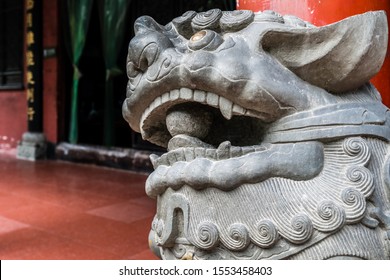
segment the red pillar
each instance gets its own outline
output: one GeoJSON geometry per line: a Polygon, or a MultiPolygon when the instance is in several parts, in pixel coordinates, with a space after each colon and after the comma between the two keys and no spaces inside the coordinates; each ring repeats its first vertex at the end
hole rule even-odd
{"type": "MultiPolygon", "coordinates": [[[[254,11],[273,10],[283,15],[288,14],[294,15],[318,26],[322,26],[328,24],[341,20],[347,17],[369,11],[380,10],[385,10],[388,16],[389,23],[390,5],[390,1],[380,0],[322,0],[237,0],[237,9],[254,11]]],[[[389,45],[385,61],[380,72],[371,80],[372,82],[382,95],[383,103],[390,107],[390,56],[389,45]]]]}

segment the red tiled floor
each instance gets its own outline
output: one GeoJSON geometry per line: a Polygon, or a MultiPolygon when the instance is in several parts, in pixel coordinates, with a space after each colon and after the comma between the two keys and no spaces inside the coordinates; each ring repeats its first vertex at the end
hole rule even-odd
{"type": "Polygon", "coordinates": [[[119,258],[118,255],[105,251],[104,248],[96,247],[81,243],[77,241],[48,233],[43,231],[31,228],[16,231],[5,235],[1,235],[0,241],[1,251],[0,255],[2,259],[53,259],[73,259],[77,260],[86,259],[115,259],[119,258]]]}
{"type": "Polygon", "coordinates": [[[0,259],[157,259],[148,248],[148,235],[155,210],[155,201],[145,195],[144,186],[146,175],[139,174],[118,170],[62,162],[48,161],[29,162],[17,160],[0,154],[0,259]]]}
{"type": "Polygon", "coordinates": [[[155,202],[148,198],[144,197],[140,197],[116,204],[94,209],[87,213],[110,219],[127,223],[131,223],[140,219],[144,218],[148,218],[150,215],[150,209],[155,209],[155,202]]]}
{"type": "Polygon", "coordinates": [[[15,221],[15,220],[8,219],[0,216],[0,234],[2,234],[15,231],[20,229],[29,227],[29,225],[15,221]]]}

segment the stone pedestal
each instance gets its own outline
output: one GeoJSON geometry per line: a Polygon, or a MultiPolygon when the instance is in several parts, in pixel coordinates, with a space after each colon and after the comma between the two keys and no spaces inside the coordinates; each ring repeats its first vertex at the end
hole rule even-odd
{"type": "Polygon", "coordinates": [[[18,144],[17,151],[17,158],[20,159],[34,161],[38,159],[42,159],[46,157],[46,139],[43,133],[42,133],[27,132],[23,134],[22,141],[18,144]]]}

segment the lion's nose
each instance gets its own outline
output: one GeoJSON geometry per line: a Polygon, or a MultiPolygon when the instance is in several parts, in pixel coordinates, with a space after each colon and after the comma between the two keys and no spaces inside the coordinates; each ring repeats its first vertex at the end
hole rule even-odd
{"type": "Polygon", "coordinates": [[[132,40],[129,45],[127,64],[127,68],[128,76],[132,77],[140,72],[146,72],[149,67],[154,63],[158,55],[161,50],[157,40],[153,40],[153,38],[137,38],[137,40],[132,40]]]}
{"type": "Polygon", "coordinates": [[[134,24],[134,28],[135,34],[136,36],[140,34],[145,33],[152,31],[163,32],[164,28],[164,27],[156,22],[152,17],[148,16],[141,16],[136,20],[134,24]]]}
{"type": "Polygon", "coordinates": [[[136,35],[129,43],[127,63],[127,73],[129,78],[137,76],[140,73],[146,72],[158,59],[161,54],[164,50],[173,46],[172,42],[164,34],[164,27],[155,22],[150,16],[144,16],[137,19],[135,23],[135,29],[136,35]]]}

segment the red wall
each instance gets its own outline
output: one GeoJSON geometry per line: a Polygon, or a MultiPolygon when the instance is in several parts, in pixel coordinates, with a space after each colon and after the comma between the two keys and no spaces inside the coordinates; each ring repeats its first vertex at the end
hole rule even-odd
{"type": "MultiPolygon", "coordinates": [[[[27,109],[26,90],[19,91],[0,91],[0,152],[8,151],[15,149],[23,134],[27,129],[27,109]]],[[[43,69],[43,79],[44,83],[43,90],[43,97],[44,101],[43,108],[43,125],[44,133],[48,141],[55,143],[58,142],[58,92],[57,88],[58,70],[58,60],[56,56],[49,58],[44,58],[43,69]]],[[[58,44],[58,0],[43,0],[43,44],[44,48],[56,48],[58,44]]]]}
{"type": "Polygon", "coordinates": [[[27,108],[26,95],[24,91],[1,91],[0,94],[0,151],[7,151],[15,148],[22,135],[27,129],[27,123],[26,119],[27,113],[27,108]]]}
{"type": "MultiPolygon", "coordinates": [[[[321,26],[341,20],[346,17],[374,10],[386,10],[389,20],[390,10],[390,1],[386,0],[237,0],[237,9],[258,11],[267,10],[273,10],[278,12],[283,15],[290,14],[297,16],[318,26],[321,26]]],[[[383,103],[390,107],[390,51],[388,51],[384,64],[381,70],[372,80],[373,83],[382,95],[383,103]]]]}

